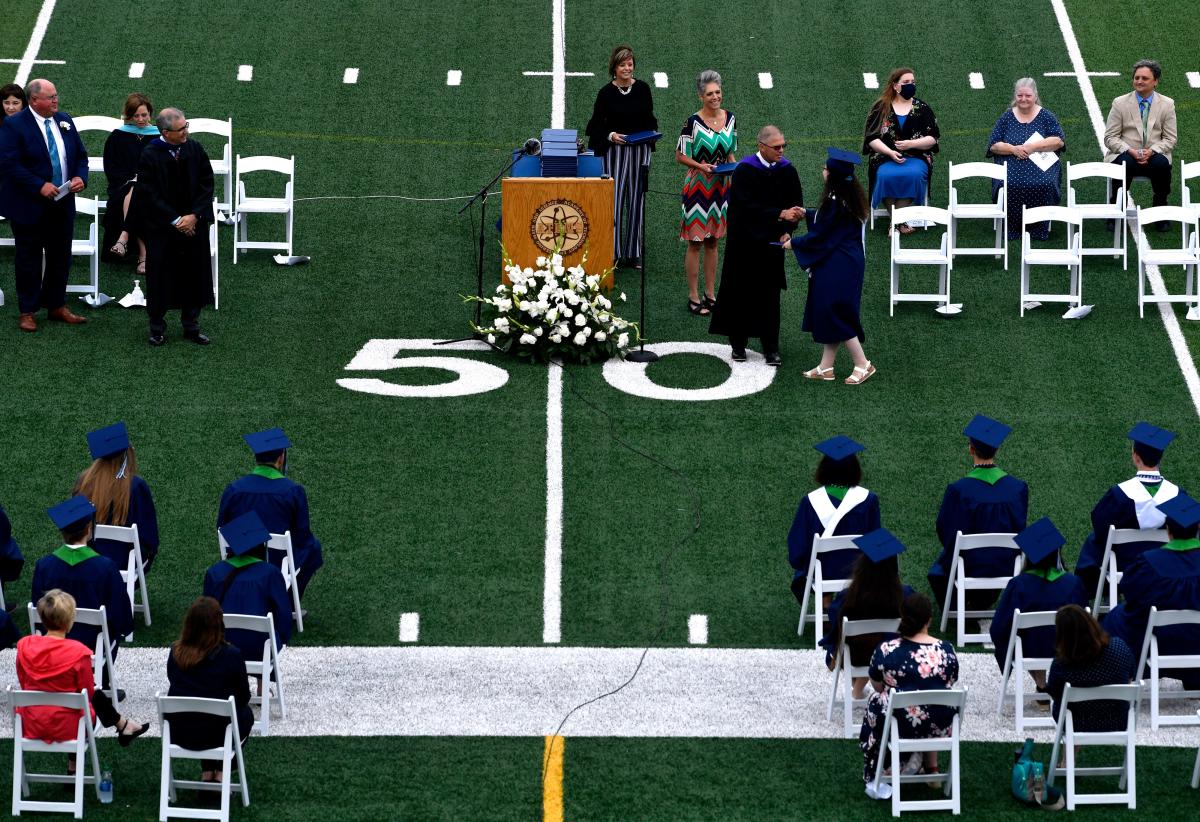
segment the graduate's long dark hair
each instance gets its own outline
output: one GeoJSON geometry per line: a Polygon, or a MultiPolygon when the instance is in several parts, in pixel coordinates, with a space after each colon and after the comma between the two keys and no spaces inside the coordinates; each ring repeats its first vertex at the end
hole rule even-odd
{"type": "Polygon", "coordinates": [[[829,202],[861,222],[865,221],[869,214],[867,197],[861,185],[854,175],[842,175],[830,171],[826,178],[820,202],[824,204],[829,202]]]}

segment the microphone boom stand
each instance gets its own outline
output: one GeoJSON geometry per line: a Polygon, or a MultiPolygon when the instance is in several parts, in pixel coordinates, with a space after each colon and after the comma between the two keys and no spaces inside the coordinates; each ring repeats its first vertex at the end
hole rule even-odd
{"type": "Polygon", "coordinates": [[[648,184],[649,164],[640,167],[639,173],[641,192],[641,224],[639,234],[641,249],[641,281],[639,334],[640,346],[638,350],[627,353],[625,359],[629,361],[640,363],[649,363],[657,361],[660,357],[654,351],[645,351],[645,338],[646,274],[645,203],[648,184]]]}

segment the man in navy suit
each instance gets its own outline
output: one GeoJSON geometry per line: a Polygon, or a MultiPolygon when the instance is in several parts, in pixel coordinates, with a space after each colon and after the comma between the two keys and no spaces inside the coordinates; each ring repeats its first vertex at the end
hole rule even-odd
{"type": "Polygon", "coordinates": [[[41,308],[47,309],[49,319],[70,324],[81,324],[87,320],[68,311],[65,300],[75,216],[74,195],[86,188],[88,156],[70,116],[59,112],[56,87],[45,79],[34,79],[26,86],[29,107],[5,119],[0,127],[0,214],[11,222],[15,245],[15,275],[20,314],[18,327],[29,333],[38,330],[34,314],[41,308]]]}

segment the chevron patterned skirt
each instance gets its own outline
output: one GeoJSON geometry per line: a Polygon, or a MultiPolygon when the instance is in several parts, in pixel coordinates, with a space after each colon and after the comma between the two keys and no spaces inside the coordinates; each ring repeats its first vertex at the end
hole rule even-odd
{"type": "Polygon", "coordinates": [[[680,239],[699,242],[709,238],[719,238],[725,236],[730,175],[712,175],[690,168],[684,182],[681,199],[681,218],[680,239]]]}

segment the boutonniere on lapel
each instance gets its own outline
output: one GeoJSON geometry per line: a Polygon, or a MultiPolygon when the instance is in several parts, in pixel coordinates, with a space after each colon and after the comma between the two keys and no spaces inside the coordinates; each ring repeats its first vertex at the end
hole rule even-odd
{"type": "Polygon", "coordinates": [[[72,127],[71,123],[64,121],[59,121],[58,124],[60,129],[64,131],[71,131],[72,127]]]}

